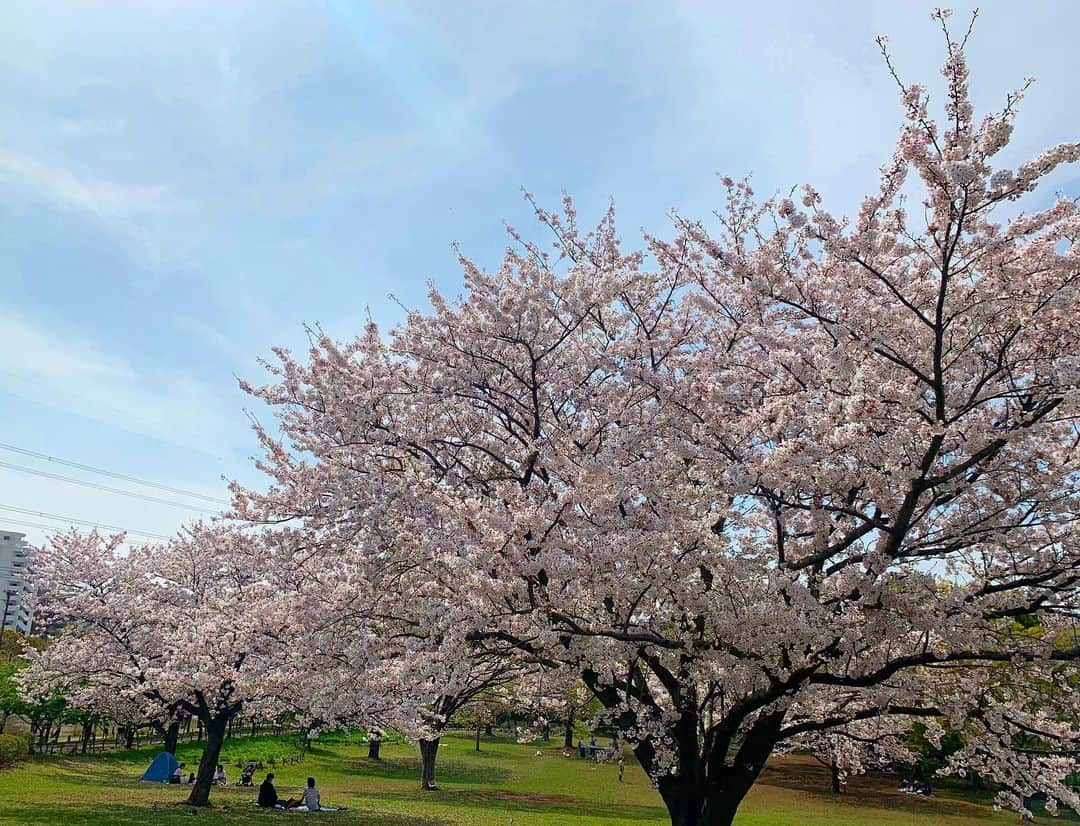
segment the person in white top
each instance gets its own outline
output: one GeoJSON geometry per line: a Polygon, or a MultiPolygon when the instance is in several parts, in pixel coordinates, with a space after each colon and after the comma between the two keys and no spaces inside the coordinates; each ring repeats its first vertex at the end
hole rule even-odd
{"type": "Polygon", "coordinates": [[[306,807],[308,812],[319,812],[321,807],[319,791],[315,788],[315,779],[312,777],[307,777],[307,787],[304,791],[302,797],[302,804],[306,807]]]}
{"type": "Polygon", "coordinates": [[[212,781],[217,785],[223,786],[227,785],[227,779],[222,765],[218,764],[212,781]]]}

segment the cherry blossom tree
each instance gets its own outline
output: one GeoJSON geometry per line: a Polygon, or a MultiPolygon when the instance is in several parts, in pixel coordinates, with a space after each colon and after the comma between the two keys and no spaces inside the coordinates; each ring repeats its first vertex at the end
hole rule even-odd
{"type": "Polygon", "coordinates": [[[300,649],[294,633],[304,626],[292,620],[289,582],[295,582],[287,559],[280,559],[274,540],[220,524],[196,524],[162,546],[137,546],[121,554],[122,534],[106,538],[94,532],[58,534],[36,555],[35,572],[39,609],[48,618],[64,625],[64,631],[43,650],[26,652],[31,664],[20,676],[29,693],[63,690],[77,706],[83,698],[92,704],[110,692],[118,703],[136,703],[147,719],[174,720],[181,713],[198,718],[206,733],[206,743],[188,803],[206,805],[228,724],[243,710],[270,718],[282,708],[276,687],[303,668],[303,659],[289,654],[300,649]]]}
{"type": "Polygon", "coordinates": [[[421,790],[432,790],[436,788],[436,762],[442,735],[456,716],[471,705],[481,703],[495,690],[512,681],[513,669],[498,655],[471,653],[451,664],[439,658],[425,677],[417,682],[414,668],[410,667],[410,675],[396,683],[398,687],[408,686],[411,693],[426,685],[430,687],[430,701],[421,707],[421,715],[412,719],[402,719],[394,727],[404,731],[417,741],[421,754],[421,790]]]}
{"type": "Polygon", "coordinates": [[[304,685],[299,693],[284,684],[280,689],[306,716],[325,724],[362,726],[396,730],[418,745],[421,755],[421,790],[436,789],[436,760],[443,731],[465,708],[492,696],[517,679],[518,665],[506,652],[479,646],[464,633],[468,628],[443,601],[442,589],[431,590],[430,567],[415,565],[415,557],[389,552],[379,544],[361,566],[356,564],[355,554],[343,553],[333,536],[330,540],[309,542],[304,575],[319,580],[321,587],[309,588],[304,614],[306,647],[318,649],[317,686],[304,685]]]}
{"type": "Polygon", "coordinates": [[[462,257],[464,295],[454,302],[431,290],[431,312],[415,311],[385,338],[374,325],[343,345],[316,331],[306,359],[278,350],[269,386],[248,389],[277,409],[284,442],[260,427],[270,488],[236,493],[238,515],[252,520],[295,520],[362,576],[387,559],[418,576],[409,588],[385,591],[386,613],[407,610],[469,641],[453,656],[512,655],[582,679],[654,780],[676,826],[728,825],[771,753],[830,736],[853,748],[875,731],[896,734],[914,721],[964,730],[964,743],[945,770],[974,769],[1002,784],[1001,802],[1020,808],[1033,792],[1080,809],[1080,799],[1063,784],[1080,739],[1078,700],[1060,666],[1080,657],[1075,630],[1080,562],[1077,523],[1080,272],[1080,215],[1073,200],[1035,201],[1035,211],[1015,213],[1015,204],[1060,164],[1080,159],[1080,143],[1059,146],[1016,168],[994,168],[994,156],[1008,143],[1022,90],[1007,97],[1004,109],[975,122],[962,39],[953,38],[938,13],[947,40],[945,117],[934,120],[923,88],[898,81],[906,121],[878,188],[851,221],[827,213],[816,191],[758,201],[747,181],[723,180],[728,194],[715,228],[680,218],[671,241],[646,236],[644,251],[623,252],[611,213],[591,232],[582,231],[569,199],[560,215],[535,208],[552,248],[510,231],[516,244],[493,273],[462,257]],[[1016,620],[1034,617],[1035,634],[1016,620]]]}
{"type": "MultiPolygon", "coordinates": [[[[393,641],[384,641],[368,650],[381,660],[367,671],[349,666],[341,668],[336,676],[316,686],[315,692],[323,698],[350,695],[349,708],[342,708],[340,699],[333,703],[340,708],[333,718],[334,726],[357,725],[381,732],[392,728],[417,745],[421,758],[420,790],[435,791],[437,759],[442,736],[451,723],[463,713],[474,713],[478,719],[500,691],[513,680],[514,669],[501,658],[488,653],[447,658],[446,652],[417,649],[405,652],[393,641]]],[[[369,758],[378,759],[379,748],[369,748],[369,758]]]]}
{"type": "Polygon", "coordinates": [[[580,720],[587,722],[592,718],[597,706],[591,694],[575,672],[566,669],[556,670],[533,668],[523,673],[513,687],[515,699],[514,707],[532,719],[529,733],[550,731],[552,727],[560,728],[564,749],[574,748],[575,724],[580,720]]]}

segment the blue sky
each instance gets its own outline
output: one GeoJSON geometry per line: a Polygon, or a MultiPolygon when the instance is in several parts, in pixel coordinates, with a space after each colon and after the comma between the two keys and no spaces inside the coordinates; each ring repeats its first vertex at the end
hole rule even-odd
{"type": "MultiPolygon", "coordinates": [[[[260,378],[256,360],[276,344],[302,348],[305,324],[319,323],[339,338],[359,331],[366,312],[385,325],[401,317],[391,293],[407,306],[422,306],[429,279],[453,294],[460,282],[450,243],[485,265],[495,265],[506,242],[502,221],[528,228],[521,186],[554,207],[563,188],[576,197],[583,220],[615,199],[624,236],[666,231],[670,209],[705,219],[722,196],[715,174],[752,174],[759,193],[812,182],[835,212],[852,212],[889,155],[902,111],[873,39],[885,32],[903,77],[938,88],[942,40],[922,4],[903,2],[611,3],[601,2],[177,2],[57,2],[6,4],[0,41],[0,442],[214,495],[224,495],[223,474],[257,484],[249,459],[255,449],[235,377],[260,378]]],[[[1056,142],[1080,139],[1080,89],[1074,79],[1080,5],[1063,2],[986,2],[969,51],[976,108],[996,107],[1028,74],[1037,76],[1002,164],[1014,164],[1056,142]]],[[[163,533],[195,513],[0,468],[0,504],[163,533]]],[[[150,491],[0,450],[0,460],[135,490],[150,491]]],[[[1050,186],[1077,195],[1078,170],[1061,170],[1050,186]]]]}

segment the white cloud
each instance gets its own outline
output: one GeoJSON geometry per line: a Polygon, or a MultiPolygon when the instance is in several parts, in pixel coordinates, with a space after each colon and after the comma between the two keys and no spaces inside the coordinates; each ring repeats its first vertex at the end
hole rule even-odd
{"type": "Polygon", "coordinates": [[[5,375],[5,389],[35,402],[71,412],[99,422],[213,456],[232,450],[242,439],[247,424],[240,410],[232,410],[206,385],[186,375],[161,371],[150,374],[137,370],[122,359],[106,353],[94,343],[63,331],[45,329],[0,307],[0,331],[5,339],[0,351],[0,371],[5,375]]]}
{"type": "Polygon", "coordinates": [[[168,216],[176,213],[178,206],[169,188],[160,184],[129,184],[18,154],[0,148],[0,191],[15,192],[80,215],[129,248],[136,261],[153,270],[162,262],[162,250],[159,228],[165,224],[168,216]]]}
{"type": "Polygon", "coordinates": [[[102,220],[122,219],[161,211],[165,204],[166,188],[158,185],[128,185],[80,174],[67,167],[48,165],[31,158],[21,157],[0,149],[0,175],[14,182],[30,188],[60,205],[86,212],[102,220]]]}

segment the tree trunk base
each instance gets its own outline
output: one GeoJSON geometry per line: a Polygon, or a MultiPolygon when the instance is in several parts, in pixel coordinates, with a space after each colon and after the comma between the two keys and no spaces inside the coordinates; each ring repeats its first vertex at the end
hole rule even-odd
{"type": "Polygon", "coordinates": [[[210,791],[213,785],[213,779],[219,759],[227,728],[228,718],[212,718],[206,721],[206,744],[204,748],[194,783],[186,803],[192,806],[208,806],[210,791]]]}
{"type": "Polygon", "coordinates": [[[419,744],[421,752],[422,764],[421,791],[433,791],[437,789],[435,778],[435,766],[439,745],[439,737],[432,740],[420,740],[419,744]]]}

